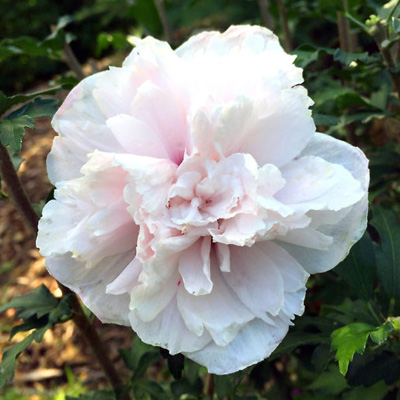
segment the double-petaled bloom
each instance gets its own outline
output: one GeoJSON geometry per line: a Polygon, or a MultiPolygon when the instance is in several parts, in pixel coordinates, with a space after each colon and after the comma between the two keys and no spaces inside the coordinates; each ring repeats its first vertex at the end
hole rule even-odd
{"type": "Polygon", "coordinates": [[[316,131],[309,107],[313,104],[302,85],[302,70],[293,65],[294,56],[285,53],[273,33],[260,27],[236,26],[223,33],[207,32],[195,35],[174,52],[167,43],[150,38],[136,41],[136,46],[120,68],[113,68],[84,79],[69,95],[53,119],[53,127],[58,133],[48,160],[49,177],[56,187],[55,198],[45,206],[39,228],[38,245],[52,275],[79,295],[83,301],[102,321],[132,326],[143,341],[166,348],[172,353],[182,353],[219,375],[234,372],[266,358],[283,339],[295,315],[302,315],[308,274],[330,270],[346,256],[350,248],[362,235],[366,225],[368,176],[367,161],[361,150],[316,131]]]}

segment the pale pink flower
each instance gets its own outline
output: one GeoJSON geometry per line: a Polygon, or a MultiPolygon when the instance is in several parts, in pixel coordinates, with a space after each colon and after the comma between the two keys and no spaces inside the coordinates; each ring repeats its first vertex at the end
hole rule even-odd
{"type": "Polygon", "coordinates": [[[218,374],[229,374],[267,358],[285,336],[293,318],[302,314],[308,274],[330,270],[344,258],[366,228],[368,174],[367,161],[361,150],[326,135],[316,133],[309,107],[312,103],[302,85],[302,70],[293,65],[294,56],[285,53],[272,33],[266,29],[253,26],[235,26],[223,33],[207,32],[194,36],[174,52],[168,44],[149,37],[135,42],[136,46],[121,68],[112,68],[83,80],[69,95],[52,122],[58,134],[48,159],[49,177],[56,186],[55,199],[45,206],[39,228],[38,245],[52,275],[79,295],[83,301],[102,321],[132,326],[143,341],[166,348],[173,354],[180,352],[218,374]]]}

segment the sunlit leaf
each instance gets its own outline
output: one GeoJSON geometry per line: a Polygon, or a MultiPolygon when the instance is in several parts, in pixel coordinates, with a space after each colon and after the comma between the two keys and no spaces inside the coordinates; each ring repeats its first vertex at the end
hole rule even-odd
{"type": "Polygon", "coordinates": [[[363,323],[353,323],[338,329],[332,332],[332,341],[331,345],[333,350],[337,350],[335,357],[339,364],[339,369],[342,375],[346,375],[350,361],[352,360],[356,352],[362,354],[365,349],[367,340],[370,334],[375,328],[374,326],[363,323]]]}
{"type": "Polygon", "coordinates": [[[14,309],[18,309],[17,316],[18,318],[27,319],[33,316],[39,318],[46,314],[50,312],[58,305],[58,301],[44,285],[42,285],[35,289],[26,295],[19,296],[15,297],[8,303],[0,307],[0,314],[6,310],[14,308],[14,309]]]}
{"type": "Polygon", "coordinates": [[[40,97],[36,97],[34,100],[26,104],[15,111],[11,113],[7,116],[7,119],[13,119],[25,115],[27,115],[33,118],[44,117],[52,117],[57,110],[59,101],[53,98],[46,98],[44,99],[40,97]]]}
{"type": "Polygon", "coordinates": [[[0,120],[0,139],[1,143],[5,146],[10,146],[11,150],[18,152],[21,150],[22,142],[22,137],[25,133],[25,128],[27,127],[32,129],[35,127],[33,118],[28,115],[24,115],[13,119],[6,119],[0,120]]]}

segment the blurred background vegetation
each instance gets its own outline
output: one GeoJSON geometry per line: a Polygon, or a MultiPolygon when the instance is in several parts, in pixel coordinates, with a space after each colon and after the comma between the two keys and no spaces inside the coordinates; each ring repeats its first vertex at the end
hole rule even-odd
{"type": "MultiPolygon", "coordinates": [[[[314,101],[313,116],[319,130],[363,148],[370,160],[371,178],[370,194],[371,210],[368,231],[362,240],[354,246],[349,257],[334,270],[309,279],[305,315],[297,319],[287,337],[270,358],[254,367],[228,377],[210,377],[205,369],[179,357],[175,358],[134,340],[131,349],[132,333],[127,328],[95,326],[112,341],[121,333],[123,337],[117,344],[123,349],[113,353],[129,390],[135,392],[135,399],[191,399],[354,400],[400,400],[400,227],[398,223],[400,208],[400,35],[399,1],[350,0],[79,0],[0,0],[0,91],[0,138],[18,168],[22,161],[19,154],[26,125],[22,154],[26,160],[18,172],[39,212],[51,186],[45,178],[44,161],[54,135],[48,119],[56,109],[56,99],[38,99],[36,95],[11,97],[17,94],[56,87],[58,100],[62,100],[70,88],[85,76],[112,65],[119,65],[131,49],[129,37],[151,35],[169,41],[175,48],[193,34],[205,29],[224,30],[233,24],[257,24],[267,26],[277,34],[286,50],[297,55],[296,64],[304,69],[305,85],[314,101]],[[13,125],[18,128],[12,142],[4,127],[13,125]],[[32,101],[15,111],[16,105],[32,101]]],[[[99,391],[105,384],[104,379],[89,383],[73,364],[73,359],[87,355],[79,337],[74,343],[78,351],[64,350],[64,339],[50,349],[58,340],[44,336],[40,351],[25,350],[17,361],[28,369],[42,364],[37,360],[44,354],[51,354],[42,365],[53,367],[58,375],[30,396],[33,387],[12,385],[0,390],[0,399],[118,399],[124,396],[106,389],[99,391]]],[[[27,294],[20,290],[23,273],[36,287],[45,282],[53,296],[57,291],[57,286],[46,273],[43,262],[22,223],[4,201],[0,206],[0,233],[3,237],[0,271],[0,307],[9,313],[7,302],[15,295],[27,294]]],[[[0,315],[0,333],[8,334],[14,323],[15,313],[0,315]]],[[[64,338],[70,328],[68,323],[56,323],[54,336],[64,338]]],[[[7,381],[0,370],[0,387],[7,381]]],[[[29,311],[29,297],[22,302],[29,311]]],[[[6,370],[12,377],[15,365],[6,370]]],[[[87,360],[91,372],[97,367],[87,360]]]]}

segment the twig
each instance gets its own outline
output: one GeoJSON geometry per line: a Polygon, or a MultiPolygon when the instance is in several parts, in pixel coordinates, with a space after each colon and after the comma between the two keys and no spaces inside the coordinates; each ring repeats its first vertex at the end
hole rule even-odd
{"type": "Polygon", "coordinates": [[[114,389],[121,387],[123,383],[111,360],[105,347],[95,327],[89,322],[76,295],[68,288],[58,282],[58,284],[63,294],[63,295],[72,294],[71,299],[71,305],[74,312],[73,320],[84,338],[99,362],[104,372],[114,389]]]}
{"type": "Polygon", "coordinates": [[[70,69],[74,72],[77,78],[81,80],[85,78],[86,76],[80,64],[72,50],[72,49],[69,44],[70,43],[65,42],[63,50],[64,57],[65,61],[70,69]]]}
{"type": "Polygon", "coordinates": [[[215,386],[214,378],[213,374],[208,374],[206,377],[205,387],[204,392],[207,397],[208,395],[210,399],[213,399],[214,396],[215,386]]]}
{"type": "Polygon", "coordinates": [[[269,12],[269,0],[258,0],[258,2],[261,18],[263,22],[264,25],[268,28],[272,30],[275,28],[273,20],[269,12]]]}
{"type": "Polygon", "coordinates": [[[400,78],[397,74],[397,73],[393,71],[396,66],[392,56],[392,54],[389,46],[385,46],[385,44],[381,43],[377,43],[379,48],[381,52],[382,57],[387,66],[396,90],[399,100],[400,98],[400,78]]]}
{"type": "Polygon", "coordinates": [[[279,9],[279,15],[282,28],[283,32],[283,38],[284,46],[286,51],[289,52],[292,50],[293,46],[292,42],[291,33],[289,27],[286,11],[286,8],[283,0],[277,0],[277,4],[279,9]]]}
{"type": "MultiPolygon", "coordinates": [[[[72,294],[71,306],[74,313],[73,319],[79,330],[91,347],[94,354],[97,358],[104,372],[114,389],[122,386],[122,382],[111,360],[105,347],[93,325],[90,324],[82,308],[76,295],[69,289],[57,282],[64,295],[68,294],[72,294]]],[[[0,173],[7,187],[10,198],[16,208],[29,228],[37,235],[39,218],[34,210],[30,201],[15,170],[6,147],[0,142],[0,173]]]]}
{"type": "MultiPolygon", "coordinates": [[[[339,45],[341,50],[348,53],[354,52],[354,38],[351,32],[350,27],[350,23],[343,12],[339,11],[337,13],[337,21],[339,40],[339,45]]],[[[357,146],[358,144],[358,138],[355,132],[354,128],[354,124],[350,124],[345,127],[347,141],[351,144],[357,146]]],[[[348,0],[343,0],[343,8],[345,13],[348,13],[348,0]]],[[[343,84],[346,88],[349,86],[348,82],[344,81],[343,84]]],[[[354,107],[350,107],[348,112],[352,112],[354,107]]]]}
{"type": "Polygon", "coordinates": [[[172,29],[170,25],[165,7],[164,1],[162,0],[155,0],[155,5],[157,9],[163,28],[165,36],[167,40],[171,45],[174,44],[172,29]]]}
{"type": "Polygon", "coordinates": [[[29,228],[36,234],[37,232],[37,227],[39,218],[32,206],[31,202],[30,202],[13,165],[7,149],[1,142],[0,144],[0,173],[8,189],[10,199],[22,217],[29,228]]]}

